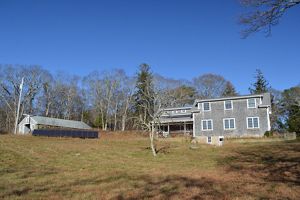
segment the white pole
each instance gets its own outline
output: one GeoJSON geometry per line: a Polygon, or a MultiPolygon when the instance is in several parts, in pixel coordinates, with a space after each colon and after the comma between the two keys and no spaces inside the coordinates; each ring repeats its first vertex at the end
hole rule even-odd
{"type": "Polygon", "coordinates": [[[20,86],[19,100],[18,102],[17,113],[15,121],[15,127],[14,134],[17,134],[17,129],[19,117],[19,113],[21,100],[23,85],[24,81],[24,77],[23,76],[20,86]]]}

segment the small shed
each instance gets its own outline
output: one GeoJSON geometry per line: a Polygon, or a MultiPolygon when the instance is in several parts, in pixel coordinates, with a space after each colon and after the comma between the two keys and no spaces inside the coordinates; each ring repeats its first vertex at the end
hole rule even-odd
{"type": "Polygon", "coordinates": [[[30,116],[28,115],[19,123],[18,128],[18,133],[21,134],[27,134],[32,132],[33,130],[42,128],[43,127],[53,127],[58,128],[77,129],[85,129],[87,130],[92,128],[85,123],[81,121],[67,120],[63,119],[53,118],[38,116],[30,116]]]}

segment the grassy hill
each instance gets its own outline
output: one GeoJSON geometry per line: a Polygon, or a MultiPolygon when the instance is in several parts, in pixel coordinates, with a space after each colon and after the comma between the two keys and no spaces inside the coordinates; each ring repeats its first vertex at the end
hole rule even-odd
{"type": "Polygon", "coordinates": [[[89,139],[53,138],[25,136],[0,135],[0,199],[136,199],[257,199],[266,198],[289,199],[300,199],[300,141],[254,140],[235,140],[227,141],[223,147],[215,147],[207,145],[200,145],[195,149],[190,149],[190,143],[183,138],[165,139],[158,141],[158,155],[155,159],[150,152],[148,138],[133,134],[112,133],[102,135],[100,139],[89,139]]]}

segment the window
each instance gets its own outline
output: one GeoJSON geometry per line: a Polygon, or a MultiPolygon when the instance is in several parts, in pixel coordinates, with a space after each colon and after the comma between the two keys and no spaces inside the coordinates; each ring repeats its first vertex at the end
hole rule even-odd
{"type": "Polygon", "coordinates": [[[235,118],[225,118],[224,120],[223,118],[223,122],[224,130],[228,130],[235,129],[235,118]]]}
{"type": "Polygon", "coordinates": [[[181,110],[181,113],[186,113],[186,110],[181,110]]]}
{"type": "Polygon", "coordinates": [[[233,108],[232,104],[232,100],[228,100],[224,101],[224,109],[227,110],[232,110],[233,108]]]}
{"type": "Polygon", "coordinates": [[[208,136],[207,139],[207,143],[211,144],[209,143],[213,142],[211,140],[211,136],[208,136]]]}
{"type": "Polygon", "coordinates": [[[247,102],[248,108],[256,108],[256,99],[254,98],[250,98],[252,99],[248,99],[247,102]]]}
{"type": "Polygon", "coordinates": [[[211,110],[210,103],[211,102],[204,102],[203,105],[203,110],[206,111],[210,111],[211,110]]]}
{"type": "Polygon", "coordinates": [[[259,128],[259,117],[248,117],[247,120],[247,128],[250,129],[259,128]]]}
{"type": "Polygon", "coordinates": [[[213,122],[210,118],[209,120],[202,120],[202,130],[205,131],[213,130],[213,122]]]}

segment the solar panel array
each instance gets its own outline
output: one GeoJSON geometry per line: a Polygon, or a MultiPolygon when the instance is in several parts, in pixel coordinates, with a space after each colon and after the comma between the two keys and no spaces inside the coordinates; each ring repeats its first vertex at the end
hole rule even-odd
{"type": "Polygon", "coordinates": [[[56,137],[65,137],[82,138],[98,138],[98,132],[96,131],[78,130],[62,130],[44,129],[37,129],[33,131],[32,135],[35,136],[39,136],[56,137]]]}

